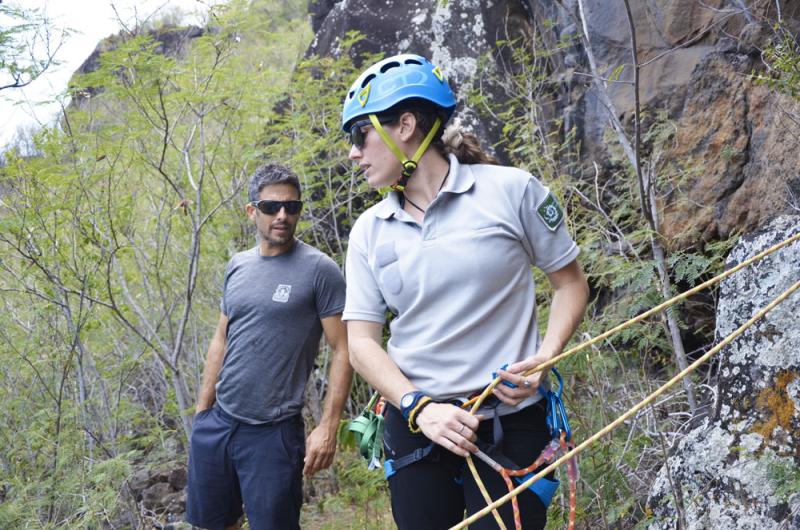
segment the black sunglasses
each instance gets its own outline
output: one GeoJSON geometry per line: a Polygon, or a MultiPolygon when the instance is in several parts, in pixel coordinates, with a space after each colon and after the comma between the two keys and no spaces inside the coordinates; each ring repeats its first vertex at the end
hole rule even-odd
{"type": "MultiPolygon", "coordinates": [[[[366,133],[362,131],[362,127],[367,126],[371,126],[372,124],[371,120],[367,118],[367,119],[360,120],[353,123],[350,128],[349,137],[351,144],[359,149],[362,149],[365,141],[366,133]]],[[[380,124],[388,124],[394,122],[399,118],[395,115],[386,115],[377,117],[380,124]]]]}
{"type": "Polygon", "coordinates": [[[290,200],[286,201],[268,200],[261,200],[257,201],[252,201],[250,204],[255,207],[263,213],[269,215],[275,215],[283,208],[285,208],[287,214],[293,215],[298,214],[301,210],[304,203],[300,200],[290,200]]]}

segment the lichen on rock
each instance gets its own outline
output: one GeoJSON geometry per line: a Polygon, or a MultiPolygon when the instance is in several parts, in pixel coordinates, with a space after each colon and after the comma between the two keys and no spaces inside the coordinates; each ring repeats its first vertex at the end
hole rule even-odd
{"type": "MultiPolygon", "coordinates": [[[[800,494],[786,498],[775,495],[782,485],[771,470],[778,464],[795,468],[800,464],[800,334],[795,317],[800,311],[800,293],[794,293],[719,353],[720,359],[716,413],[683,437],[660,472],[651,489],[648,503],[652,513],[649,530],[675,528],[677,514],[682,511],[687,529],[726,528],[762,530],[768,528],[797,528],[800,523],[800,494]]],[[[722,283],[717,314],[717,339],[722,340],[800,278],[800,244],[795,243],[738,272],[722,283]]],[[[772,221],[764,230],[743,238],[730,254],[727,265],[731,267],[800,231],[800,216],[783,216],[772,221]]]]}

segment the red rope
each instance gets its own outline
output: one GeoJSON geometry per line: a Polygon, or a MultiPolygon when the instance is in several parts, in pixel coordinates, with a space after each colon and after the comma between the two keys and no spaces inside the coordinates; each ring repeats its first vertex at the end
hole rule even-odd
{"type": "MultiPolygon", "coordinates": [[[[562,433],[560,439],[551,440],[536,460],[524,469],[514,470],[503,468],[500,473],[510,492],[516,488],[510,477],[523,476],[533,472],[544,464],[553,462],[560,452],[567,453],[574,445],[571,441],[566,441],[566,434],[562,433]]],[[[578,469],[576,456],[568,460],[567,471],[569,482],[569,505],[570,509],[568,523],[568,529],[573,530],[576,517],[578,469]]],[[[521,516],[516,495],[512,500],[513,515],[516,530],[522,530],[521,516]]]]}

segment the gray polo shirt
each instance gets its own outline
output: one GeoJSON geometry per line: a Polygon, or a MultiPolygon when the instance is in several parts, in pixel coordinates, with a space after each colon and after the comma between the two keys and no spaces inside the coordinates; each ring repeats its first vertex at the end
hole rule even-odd
{"type": "Polygon", "coordinates": [[[301,412],[305,385],[314,364],[323,330],[321,319],[342,313],[345,293],[344,278],[334,261],[320,251],[300,241],[296,241],[292,249],[276,256],[261,256],[257,246],[234,255],[226,267],[221,310],[228,318],[226,352],[216,388],[216,398],[220,407],[230,415],[244,422],[254,424],[277,421],[301,412]]]}
{"type": "Polygon", "coordinates": [[[536,353],[540,341],[537,326],[534,279],[530,266],[535,265],[547,273],[559,270],[576,259],[579,249],[566,230],[564,216],[548,189],[529,173],[515,168],[487,165],[462,165],[451,155],[449,180],[428,208],[421,226],[402,209],[394,192],[360,216],[351,231],[346,261],[347,295],[343,319],[384,323],[387,309],[395,315],[390,325],[391,336],[387,345],[388,354],[414,385],[437,400],[465,396],[484,388],[500,365],[517,362],[536,353]]]}

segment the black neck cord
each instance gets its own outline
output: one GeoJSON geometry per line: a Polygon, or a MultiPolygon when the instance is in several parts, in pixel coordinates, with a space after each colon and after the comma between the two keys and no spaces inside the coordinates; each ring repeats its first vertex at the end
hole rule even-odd
{"type": "MultiPolygon", "coordinates": [[[[425,214],[427,210],[422,208],[416,204],[407,197],[404,192],[401,192],[401,207],[403,207],[406,201],[413,207],[420,211],[421,213],[425,214]]],[[[437,194],[443,187],[449,175],[450,168],[448,164],[448,169],[437,191],[437,194]]]]}

